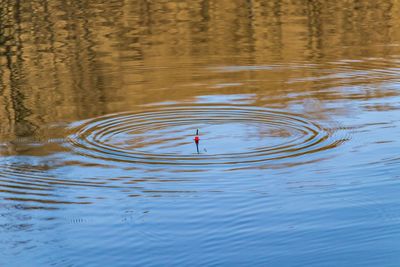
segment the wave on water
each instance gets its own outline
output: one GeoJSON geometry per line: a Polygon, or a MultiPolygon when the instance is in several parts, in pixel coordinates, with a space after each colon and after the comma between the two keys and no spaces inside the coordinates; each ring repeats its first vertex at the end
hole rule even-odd
{"type": "MultiPolygon", "coordinates": [[[[305,155],[315,153],[333,148],[343,142],[346,138],[340,134],[340,127],[325,127],[301,115],[273,109],[244,106],[233,106],[212,105],[208,106],[164,107],[158,109],[111,114],[85,121],[71,129],[72,133],[67,138],[73,149],[82,156],[111,161],[124,162],[139,165],[202,166],[231,165],[250,165],[286,159],[293,159],[305,155]],[[147,133],[153,136],[158,134],[157,142],[163,143],[163,147],[176,147],[180,144],[189,145],[193,142],[185,128],[193,129],[193,126],[200,125],[206,126],[213,125],[220,125],[229,130],[232,125],[244,129],[250,124],[272,129],[284,134],[274,137],[282,140],[270,143],[259,141],[260,145],[239,151],[232,152],[227,149],[221,149],[216,152],[208,152],[199,154],[177,149],[170,152],[165,150],[155,150],[143,140],[147,133]],[[164,129],[176,129],[183,132],[172,137],[162,136],[164,129]],[[123,139],[130,142],[119,142],[123,139]]],[[[210,133],[206,136],[210,140],[217,137],[210,133]]],[[[245,136],[237,141],[245,140],[245,136]]]]}

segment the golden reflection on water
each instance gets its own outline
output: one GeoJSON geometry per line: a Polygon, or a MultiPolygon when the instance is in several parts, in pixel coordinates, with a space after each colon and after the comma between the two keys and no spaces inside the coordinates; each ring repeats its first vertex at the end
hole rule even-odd
{"type": "MultiPolygon", "coordinates": [[[[400,38],[400,30],[396,25],[400,20],[400,1],[254,1],[248,2],[232,1],[111,1],[102,3],[98,1],[7,1],[1,2],[0,29],[0,61],[1,105],[0,111],[2,140],[37,135],[42,126],[52,122],[73,121],[113,112],[132,109],[134,105],[166,101],[190,101],[199,95],[254,94],[254,105],[272,104],[285,105],[288,93],[301,95],[313,88],[315,98],[322,101],[330,98],[329,94],[317,93],[324,85],[314,76],[321,76],[320,70],[336,73],[338,68],[332,63],[342,59],[363,59],[371,57],[377,58],[362,63],[352,62],[347,66],[350,73],[352,64],[366,72],[376,69],[376,64],[384,64],[379,69],[392,68],[398,63],[387,58],[400,50],[396,43],[400,38]],[[237,71],[219,72],[212,68],[223,66],[260,66],[259,70],[242,68],[237,71]],[[292,79],[310,77],[308,81],[293,84],[292,79]],[[283,68],[269,71],[265,70],[277,63],[283,68]]],[[[371,97],[380,97],[382,93],[376,92],[371,97]]],[[[370,97],[365,93],[362,97],[370,97]]]]}

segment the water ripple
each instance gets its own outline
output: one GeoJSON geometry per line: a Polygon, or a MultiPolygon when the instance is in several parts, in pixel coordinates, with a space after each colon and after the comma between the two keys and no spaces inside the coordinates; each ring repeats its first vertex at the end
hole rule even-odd
{"type": "Polygon", "coordinates": [[[300,115],[278,110],[244,106],[213,106],[165,107],[155,110],[147,110],[139,112],[132,112],[112,114],[85,121],[71,129],[72,133],[67,137],[74,150],[81,155],[106,160],[139,164],[188,166],[205,166],[246,164],[247,165],[297,157],[329,149],[335,147],[346,139],[337,132],[338,127],[330,128],[324,127],[300,115]],[[195,128],[200,128],[205,135],[200,144],[208,147],[199,153],[195,152],[192,137],[195,128]],[[213,150],[213,145],[220,147],[213,150]],[[221,147],[223,143],[227,144],[221,147]]]}

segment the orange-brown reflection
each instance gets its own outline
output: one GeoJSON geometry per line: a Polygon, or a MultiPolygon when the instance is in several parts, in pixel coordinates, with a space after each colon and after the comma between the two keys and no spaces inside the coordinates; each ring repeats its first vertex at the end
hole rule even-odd
{"type": "Polygon", "coordinates": [[[3,140],[43,135],[42,128],[52,122],[73,121],[114,112],[134,109],[135,105],[167,101],[184,101],[190,104],[200,95],[252,94],[254,105],[270,105],[287,106],[291,101],[302,100],[311,97],[321,102],[344,99],[384,97],[398,93],[375,88],[371,90],[357,86],[392,80],[398,60],[389,57],[400,50],[396,45],[400,38],[400,30],[395,26],[400,20],[400,2],[391,0],[381,1],[259,1],[246,2],[238,1],[128,1],[116,0],[111,2],[93,1],[40,1],[18,2],[7,0],[0,3],[0,48],[1,120],[0,135],[3,140]],[[354,95],[340,89],[343,84],[354,86],[354,95]],[[358,62],[342,62],[341,59],[362,59],[358,62]],[[224,67],[241,67],[233,70],[224,67]]]}

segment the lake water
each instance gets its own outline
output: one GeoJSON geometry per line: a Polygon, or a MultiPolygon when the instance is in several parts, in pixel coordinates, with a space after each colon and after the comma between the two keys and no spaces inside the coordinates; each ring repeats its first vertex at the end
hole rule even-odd
{"type": "Polygon", "coordinates": [[[395,0],[336,1],[308,0],[202,1],[66,0],[3,0],[0,6],[0,266],[333,266],[375,266],[400,267],[400,2],[395,0]],[[198,128],[200,139],[198,144],[192,141],[198,128]]]}

